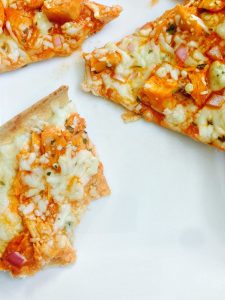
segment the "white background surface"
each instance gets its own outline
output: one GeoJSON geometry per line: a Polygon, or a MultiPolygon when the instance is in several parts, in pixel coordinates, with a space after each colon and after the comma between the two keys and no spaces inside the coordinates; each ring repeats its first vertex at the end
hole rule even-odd
{"type": "MultiPolygon", "coordinates": [[[[84,299],[113,300],[225,300],[225,182],[224,153],[203,145],[198,144],[187,138],[142,121],[125,125],[121,120],[122,109],[113,104],[82,92],[79,87],[83,77],[83,64],[79,52],[69,58],[57,59],[29,66],[18,71],[0,75],[0,122],[2,123],[63,84],[70,85],[70,96],[76,103],[79,113],[87,119],[89,135],[96,145],[101,158],[105,166],[105,172],[112,190],[112,196],[92,203],[75,232],[75,244],[78,254],[78,259],[75,265],[64,268],[52,268],[39,273],[35,277],[21,280],[13,280],[6,274],[0,273],[0,300],[10,300],[84,299]]],[[[161,0],[157,6],[151,8],[148,0],[117,0],[124,8],[123,15],[107,26],[103,31],[87,41],[84,46],[84,50],[91,50],[109,41],[116,41],[147,21],[158,16],[165,10],[173,6],[177,1],[161,0]]],[[[104,2],[114,4],[114,0],[104,2]]]]}

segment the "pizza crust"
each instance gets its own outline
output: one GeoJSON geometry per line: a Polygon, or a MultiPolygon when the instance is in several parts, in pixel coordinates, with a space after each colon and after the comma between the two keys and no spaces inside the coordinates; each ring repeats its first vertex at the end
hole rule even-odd
{"type": "MultiPolygon", "coordinates": [[[[22,277],[32,275],[44,267],[54,264],[63,265],[74,262],[76,258],[76,254],[74,249],[68,238],[64,235],[64,247],[53,247],[44,242],[40,245],[38,241],[42,236],[42,230],[35,221],[30,220],[30,221],[23,220],[22,225],[24,227],[20,233],[15,235],[13,239],[9,241],[8,245],[14,240],[16,242],[24,233],[23,243],[25,243],[22,249],[30,247],[29,240],[32,236],[33,246],[39,254],[39,258],[32,264],[28,266],[24,266],[21,271],[16,269],[10,269],[10,266],[5,263],[4,258],[9,253],[7,245],[2,256],[0,254],[0,270],[10,271],[10,273],[14,276],[22,277]]],[[[64,108],[70,101],[68,97],[68,86],[61,86],[60,88],[48,96],[39,101],[0,127],[0,147],[11,143],[19,136],[30,132],[31,128],[35,126],[35,120],[49,121],[54,114],[53,108],[64,108]]],[[[76,221],[73,226],[75,226],[79,223],[81,215],[85,210],[87,206],[91,201],[110,194],[110,190],[103,172],[103,166],[101,162],[99,162],[97,173],[90,178],[89,182],[84,187],[84,195],[79,206],[78,211],[75,211],[76,221]]],[[[95,147],[90,144],[92,153],[96,156],[95,147]]]]}
{"type": "Polygon", "coordinates": [[[162,16],[138,29],[135,33],[125,37],[120,42],[110,42],[100,49],[96,48],[92,53],[84,53],[83,57],[86,63],[84,81],[82,85],[83,90],[117,103],[138,116],[142,116],[145,120],[184,134],[198,141],[218,148],[225,151],[225,128],[224,124],[225,106],[224,100],[225,80],[224,72],[225,68],[224,59],[224,17],[225,1],[187,0],[182,4],[178,5],[162,14],[162,16]]]}
{"type": "Polygon", "coordinates": [[[68,1],[64,0],[59,3],[59,1],[35,1],[37,6],[33,6],[30,1],[24,1],[10,0],[5,7],[0,3],[0,45],[1,51],[0,56],[1,60],[0,69],[0,73],[11,71],[32,63],[57,57],[69,56],[77,49],[81,46],[85,39],[99,31],[109,22],[118,17],[122,9],[118,6],[107,6],[85,0],[74,0],[68,1]]]}
{"type": "Polygon", "coordinates": [[[61,87],[46,97],[37,102],[33,105],[16,116],[0,127],[0,145],[7,143],[13,140],[19,134],[27,132],[31,125],[31,122],[33,122],[33,117],[46,121],[51,117],[53,113],[52,110],[52,106],[62,107],[66,105],[69,101],[68,96],[68,86],[61,86],[61,87]]]}
{"type": "MultiPolygon", "coordinates": [[[[16,116],[0,127],[0,145],[4,144],[9,143],[17,136],[24,133],[29,132],[29,128],[34,125],[34,118],[39,119],[44,121],[48,121],[54,113],[53,114],[52,107],[62,108],[69,102],[68,93],[68,86],[62,86],[49,95],[40,100],[27,109],[16,116]]],[[[110,191],[109,187],[103,175],[103,168],[102,165],[99,169],[99,172],[94,180],[97,187],[97,194],[96,199],[104,195],[109,195],[110,191]]],[[[95,197],[91,196],[90,195],[90,199],[95,199],[95,197]]]]}

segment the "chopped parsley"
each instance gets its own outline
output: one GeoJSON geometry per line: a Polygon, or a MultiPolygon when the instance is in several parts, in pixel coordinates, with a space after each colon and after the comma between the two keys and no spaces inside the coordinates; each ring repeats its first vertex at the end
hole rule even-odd
{"type": "Polygon", "coordinates": [[[177,30],[177,26],[174,24],[169,24],[169,25],[166,31],[167,32],[170,34],[175,34],[177,30]]]}
{"type": "Polygon", "coordinates": [[[138,96],[137,95],[136,100],[139,104],[141,101],[140,97],[138,96]]]}
{"type": "Polygon", "coordinates": [[[73,127],[68,125],[67,127],[66,125],[66,128],[70,133],[74,133],[74,128],[73,127]]]}
{"type": "Polygon", "coordinates": [[[199,70],[203,70],[207,64],[203,64],[205,63],[197,65],[197,67],[199,70]]]}
{"type": "Polygon", "coordinates": [[[29,29],[27,28],[26,27],[23,31],[24,34],[27,34],[29,29]]]}
{"type": "Polygon", "coordinates": [[[207,124],[209,125],[213,125],[213,121],[211,120],[207,120],[207,124]]]}

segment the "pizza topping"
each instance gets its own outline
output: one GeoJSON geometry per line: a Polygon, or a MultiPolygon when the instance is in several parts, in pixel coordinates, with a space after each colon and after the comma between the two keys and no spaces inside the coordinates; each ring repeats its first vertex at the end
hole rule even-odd
{"type": "Polygon", "coordinates": [[[225,64],[219,61],[216,61],[212,63],[209,70],[209,79],[210,87],[212,90],[213,91],[219,91],[225,88],[225,64]]]}
{"type": "Polygon", "coordinates": [[[23,170],[30,171],[31,169],[31,164],[35,161],[36,157],[36,154],[32,152],[33,153],[26,154],[28,155],[24,155],[21,157],[20,164],[20,169],[23,170]]]}
{"type": "Polygon", "coordinates": [[[191,83],[187,83],[185,86],[185,91],[187,94],[191,94],[193,92],[194,88],[193,84],[191,83]]]}
{"type": "MultiPolygon", "coordinates": [[[[22,130],[26,129],[26,133],[19,132],[16,138],[10,135],[5,144],[0,146],[0,234],[0,269],[9,271],[16,276],[33,274],[47,264],[66,264],[75,261],[75,253],[72,245],[73,239],[73,229],[79,222],[82,213],[92,199],[108,194],[108,188],[102,173],[102,165],[96,156],[95,151],[87,135],[85,122],[76,112],[72,102],[63,103],[65,95],[65,87],[51,96],[56,102],[50,102],[50,107],[53,103],[55,107],[44,110],[44,121],[40,116],[40,110],[27,119],[20,116],[15,120],[18,127],[22,121],[22,130]]],[[[14,121],[7,126],[14,126],[14,121]]],[[[50,99],[42,103],[46,105],[50,99]]]]}
{"type": "Polygon", "coordinates": [[[86,66],[86,79],[83,86],[86,91],[91,91],[96,95],[100,95],[123,105],[126,109],[143,116],[148,120],[185,133],[204,142],[219,144],[224,142],[225,137],[224,131],[225,127],[222,113],[224,109],[225,77],[224,53],[225,49],[224,10],[225,6],[224,1],[201,0],[184,3],[184,5],[178,5],[173,9],[166,12],[161,18],[147,24],[133,34],[116,43],[111,43],[100,49],[96,49],[91,53],[85,54],[86,66]],[[110,53],[119,53],[120,59],[114,64],[108,63],[107,58],[110,53]]]}
{"type": "Polygon", "coordinates": [[[82,0],[46,0],[44,1],[43,10],[44,12],[47,16],[49,20],[54,22],[63,23],[68,22],[66,21],[76,20],[80,14],[82,0]]]}
{"type": "Polygon", "coordinates": [[[178,105],[172,110],[168,109],[168,108],[164,110],[164,113],[166,117],[166,121],[176,126],[177,125],[184,123],[186,119],[186,113],[184,107],[182,105],[178,105]]]}
{"type": "Polygon", "coordinates": [[[38,29],[42,35],[45,35],[49,33],[49,31],[53,26],[53,25],[49,20],[46,15],[42,12],[36,12],[34,19],[35,24],[36,24],[38,29]]]}
{"type": "Polygon", "coordinates": [[[222,23],[221,22],[218,26],[217,24],[216,30],[215,30],[218,35],[223,39],[225,39],[225,22],[222,23]]]}
{"type": "Polygon", "coordinates": [[[177,29],[177,28],[176,24],[169,24],[169,25],[166,30],[166,32],[171,33],[169,34],[173,34],[176,33],[177,29]]]}
{"type": "Polygon", "coordinates": [[[12,70],[33,62],[57,56],[68,55],[78,48],[85,38],[98,31],[107,23],[119,15],[122,9],[118,6],[112,7],[102,5],[95,3],[94,5],[99,12],[98,18],[94,16],[93,8],[88,6],[89,1],[77,0],[42,0],[18,1],[12,0],[5,3],[0,2],[0,72],[12,70]]]}
{"type": "Polygon", "coordinates": [[[207,101],[207,105],[209,105],[213,107],[217,107],[217,108],[222,106],[225,100],[225,96],[223,95],[213,94],[207,101]]]}
{"type": "Polygon", "coordinates": [[[46,180],[50,185],[52,194],[56,202],[62,202],[66,197],[69,201],[72,200],[78,200],[82,199],[84,192],[83,188],[88,182],[91,177],[97,173],[99,163],[97,158],[90,153],[90,152],[86,150],[82,150],[73,157],[73,151],[71,146],[68,146],[64,155],[60,156],[58,163],[62,173],[59,174],[55,172],[50,175],[46,180]]]}
{"type": "Polygon", "coordinates": [[[225,6],[225,5],[224,1],[220,0],[202,0],[201,2],[200,0],[199,8],[201,8],[214,12],[218,11],[224,8],[225,6]]]}
{"type": "Polygon", "coordinates": [[[26,261],[26,258],[24,256],[17,252],[12,252],[7,255],[6,260],[11,264],[16,267],[20,267],[19,268],[23,266],[26,261]]]}
{"type": "Polygon", "coordinates": [[[31,203],[27,205],[21,205],[19,206],[19,210],[25,215],[27,215],[33,212],[34,208],[34,204],[32,203],[31,203]]]}
{"type": "Polygon", "coordinates": [[[184,63],[188,56],[188,48],[183,45],[179,46],[176,50],[175,53],[178,59],[181,63],[184,63]]]}
{"type": "Polygon", "coordinates": [[[225,136],[225,108],[224,103],[223,105],[216,107],[213,110],[209,107],[205,107],[201,110],[200,110],[196,116],[196,124],[197,122],[199,128],[200,140],[207,143],[211,143],[216,140],[219,141],[225,136]]]}
{"type": "Polygon", "coordinates": [[[63,204],[62,206],[61,204],[60,210],[56,218],[56,220],[54,224],[54,230],[57,231],[60,229],[66,228],[66,226],[71,226],[71,224],[75,222],[75,219],[71,209],[71,205],[69,204],[63,204]]]}
{"type": "Polygon", "coordinates": [[[207,53],[207,54],[209,57],[210,58],[214,60],[219,60],[223,58],[221,51],[219,47],[220,46],[215,46],[210,49],[209,50],[207,53]]]}

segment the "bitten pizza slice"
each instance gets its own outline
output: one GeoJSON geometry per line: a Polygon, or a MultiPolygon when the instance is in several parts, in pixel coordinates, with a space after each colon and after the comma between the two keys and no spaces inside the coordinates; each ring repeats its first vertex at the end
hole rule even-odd
{"type": "Polygon", "coordinates": [[[225,1],[203,0],[201,1],[188,1],[183,5],[179,5],[168,11],[160,18],[153,22],[148,23],[132,35],[126,37],[118,43],[108,43],[104,48],[94,50],[91,54],[84,54],[86,65],[86,77],[83,85],[83,89],[106,98],[120,104],[137,116],[143,116],[147,121],[151,121],[163,126],[183,133],[201,142],[213,145],[225,151],[225,10],[225,1]]]}
{"type": "Polygon", "coordinates": [[[57,56],[65,56],[69,55],[76,49],[77,49],[86,38],[100,30],[107,23],[114,19],[120,14],[121,10],[120,6],[115,6],[111,7],[95,3],[88,0],[28,0],[0,0],[0,73],[16,69],[33,62],[39,61],[57,56]]]}
{"type": "Polygon", "coordinates": [[[77,113],[72,102],[68,100],[67,87],[62,87],[55,92],[39,102],[4,125],[0,129],[0,270],[8,271],[14,276],[24,276],[31,275],[48,265],[56,264],[61,265],[71,263],[75,260],[76,256],[73,246],[73,228],[79,223],[81,215],[91,200],[108,195],[110,191],[103,173],[103,167],[87,134],[85,122],[77,113]]]}

